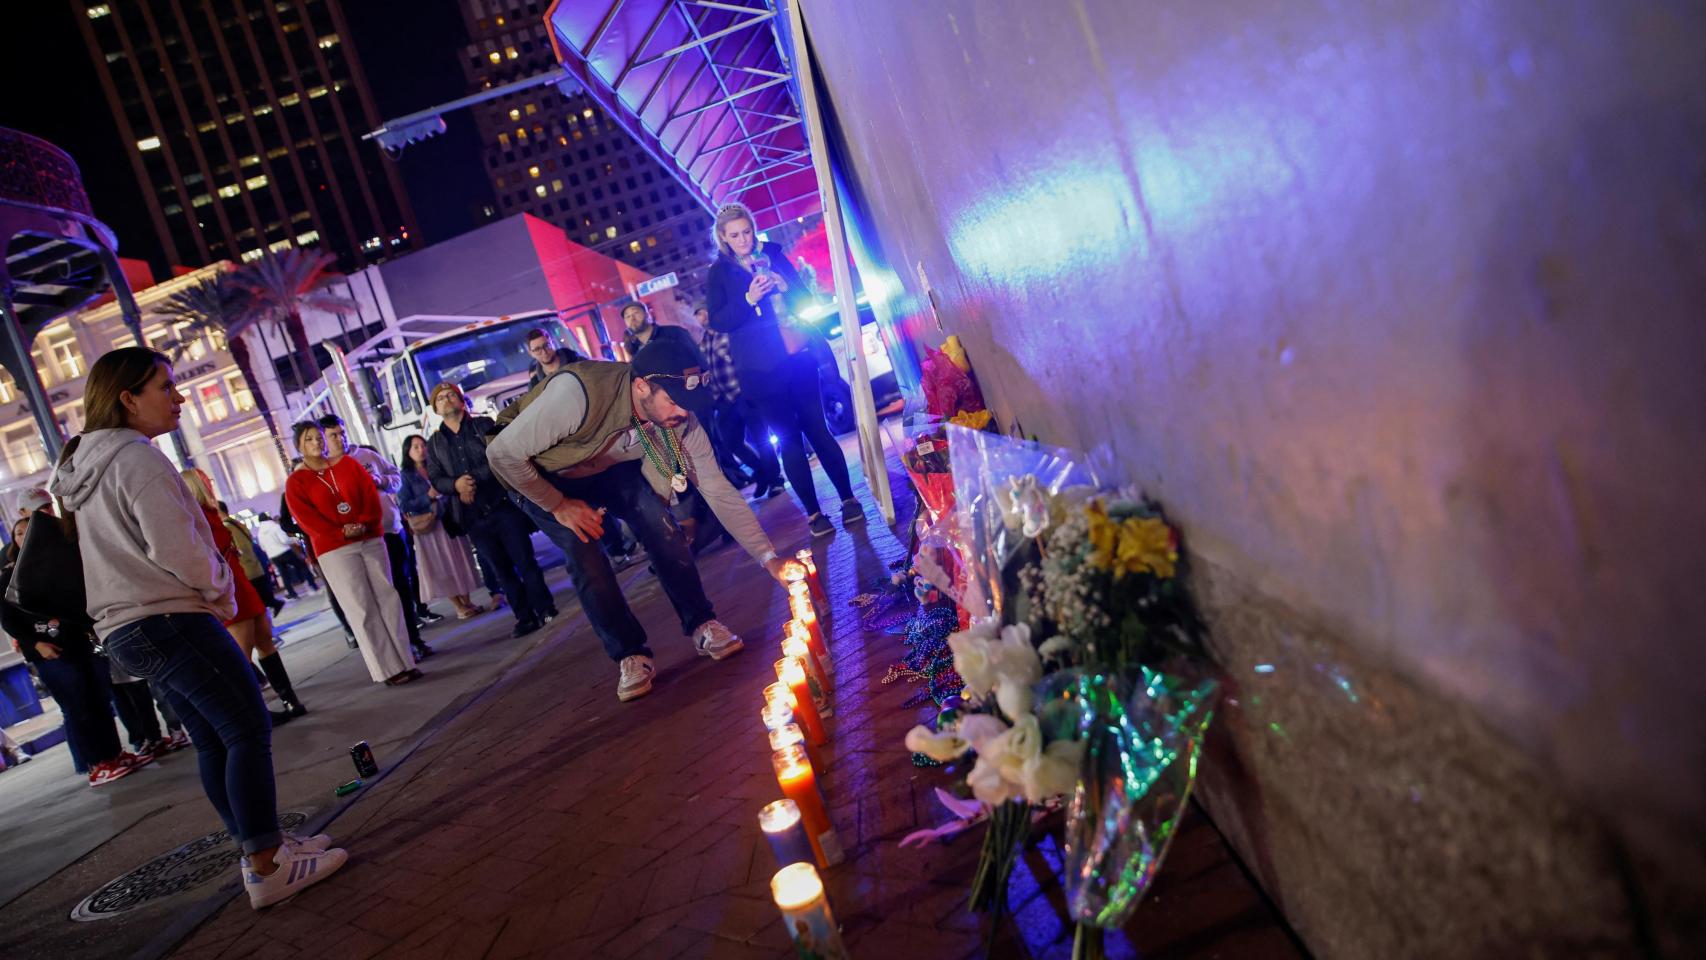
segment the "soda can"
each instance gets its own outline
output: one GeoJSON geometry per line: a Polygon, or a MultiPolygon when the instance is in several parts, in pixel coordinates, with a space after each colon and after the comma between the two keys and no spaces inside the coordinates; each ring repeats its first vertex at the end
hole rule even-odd
{"type": "Polygon", "coordinates": [[[377,776],[379,769],[368,742],[364,740],[351,747],[350,752],[358,777],[364,778],[377,776]]]}

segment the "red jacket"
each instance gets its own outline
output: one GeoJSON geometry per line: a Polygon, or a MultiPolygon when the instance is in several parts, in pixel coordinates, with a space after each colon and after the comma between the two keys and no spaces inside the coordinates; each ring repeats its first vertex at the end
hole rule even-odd
{"type": "Polygon", "coordinates": [[[379,491],[368,471],[352,457],[346,456],[321,474],[306,468],[298,469],[288,477],[286,487],[286,502],[296,522],[308,536],[315,554],[322,555],[356,542],[381,536],[379,491]],[[352,539],[345,537],[342,528],[349,523],[363,523],[367,530],[362,536],[352,539]],[[349,503],[351,510],[341,515],[336,508],[339,502],[349,503]]]}

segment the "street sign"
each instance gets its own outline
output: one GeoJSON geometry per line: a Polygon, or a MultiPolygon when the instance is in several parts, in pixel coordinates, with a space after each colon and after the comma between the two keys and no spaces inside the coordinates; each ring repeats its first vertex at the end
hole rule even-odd
{"type": "Polygon", "coordinates": [[[663,276],[640,282],[635,286],[635,297],[644,298],[660,291],[678,286],[678,278],[676,272],[671,272],[663,276]]]}

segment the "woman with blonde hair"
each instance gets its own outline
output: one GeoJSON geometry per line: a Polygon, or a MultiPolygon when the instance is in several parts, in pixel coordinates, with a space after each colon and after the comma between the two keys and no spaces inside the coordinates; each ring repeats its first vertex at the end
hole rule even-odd
{"type": "Polygon", "coordinates": [[[182,470],[180,474],[193,498],[200,507],[216,547],[231,568],[238,611],[224,624],[248,659],[258,656],[258,663],[268,683],[286,707],[285,711],[270,711],[274,727],[306,714],[306,709],[297,696],[274,641],[270,615],[257,590],[247,577],[234,539],[220,517],[219,502],[208,476],[198,468],[182,470]]]}
{"type": "Polygon", "coordinates": [[[743,204],[726,204],[716,216],[712,235],[719,252],[706,277],[709,327],[727,335],[729,352],[742,397],[751,400],[777,440],[787,478],[808,516],[808,524],[814,537],[833,534],[832,522],[821,511],[805,446],[808,441],[840,497],[843,526],[865,521],[863,509],[854,495],[844,454],[826,422],[819,383],[817,360],[800,333],[784,325],[787,316],[803,306],[810,293],[778,244],[757,241],[752,213],[743,204]]]}
{"type": "Polygon", "coordinates": [[[67,525],[88,548],[80,552],[89,615],[109,657],[127,673],[160,683],[195,744],[204,791],[243,853],[241,872],[252,907],[257,909],[283,900],[332,875],[348,859],[344,850],[328,847],[328,837],[297,838],[279,830],[268,715],[250,666],[221,622],[236,612],[233,574],[175,466],[148,441],[176,429],[185,399],[175,386],[168,357],[146,348],[128,347],[108,352],[94,363],[84,384],[84,431],[66,445],[53,474],[49,490],[64,503],[67,525]]]}
{"type": "Polygon", "coordinates": [[[289,476],[286,485],[286,502],[296,523],[307,533],[329,587],[343,606],[372,679],[395,687],[420,678],[410,646],[400,595],[391,580],[389,556],[381,536],[379,490],[370,472],[353,457],[343,456],[334,463],[327,458],[326,440],[318,422],[302,421],[293,427],[293,438],[303,465],[289,476]]]}

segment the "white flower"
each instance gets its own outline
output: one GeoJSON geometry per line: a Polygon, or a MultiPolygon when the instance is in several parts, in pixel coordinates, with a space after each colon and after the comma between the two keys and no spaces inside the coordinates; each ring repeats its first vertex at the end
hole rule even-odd
{"type": "Polygon", "coordinates": [[[1019,795],[1015,785],[1003,776],[996,763],[984,756],[980,756],[966,780],[976,798],[981,802],[994,806],[1019,795]]]}
{"type": "Polygon", "coordinates": [[[978,696],[986,694],[993,688],[996,677],[991,640],[995,635],[997,627],[992,623],[974,625],[966,630],[949,636],[947,642],[953,654],[955,669],[965,682],[966,689],[978,696]]]}
{"type": "Polygon", "coordinates": [[[1073,646],[1072,641],[1064,635],[1057,635],[1045,641],[1038,647],[1037,652],[1042,659],[1047,660],[1061,659],[1073,646]]]}
{"type": "Polygon", "coordinates": [[[1015,719],[1010,729],[992,742],[992,752],[996,754],[1004,767],[1009,763],[1018,765],[1042,753],[1043,741],[1039,723],[1034,715],[1026,713],[1015,719]]]}
{"type": "Polygon", "coordinates": [[[967,741],[971,749],[977,750],[981,753],[989,743],[1008,731],[1008,725],[992,715],[979,713],[972,713],[961,718],[957,732],[960,737],[967,741]]]}
{"type": "Polygon", "coordinates": [[[1019,769],[1020,785],[1026,798],[1034,803],[1056,796],[1070,793],[1075,789],[1084,746],[1081,741],[1059,740],[1050,743],[1042,753],[1024,762],[1019,769]]]}
{"type": "Polygon", "coordinates": [[[905,739],[906,748],[912,752],[922,754],[934,760],[945,761],[953,759],[966,752],[970,745],[964,738],[952,733],[938,733],[923,725],[917,725],[907,733],[905,739]]]}
{"type": "Polygon", "coordinates": [[[1030,714],[1034,700],[1031,685],[1003,677],[996,682],[995,693],[998,705],[1005,715],[1014,718],[1030,714]]]}
{"type": "Polygon", "coordinates": [[[990,655],[994,672],[999,680],[1026,685],[1034,684],[1042,676],[1042,663],[1030,641],[1030,629],[1028,625],[1020,624],[1002,628],[998,639],[990,645],[990,655]]]}

